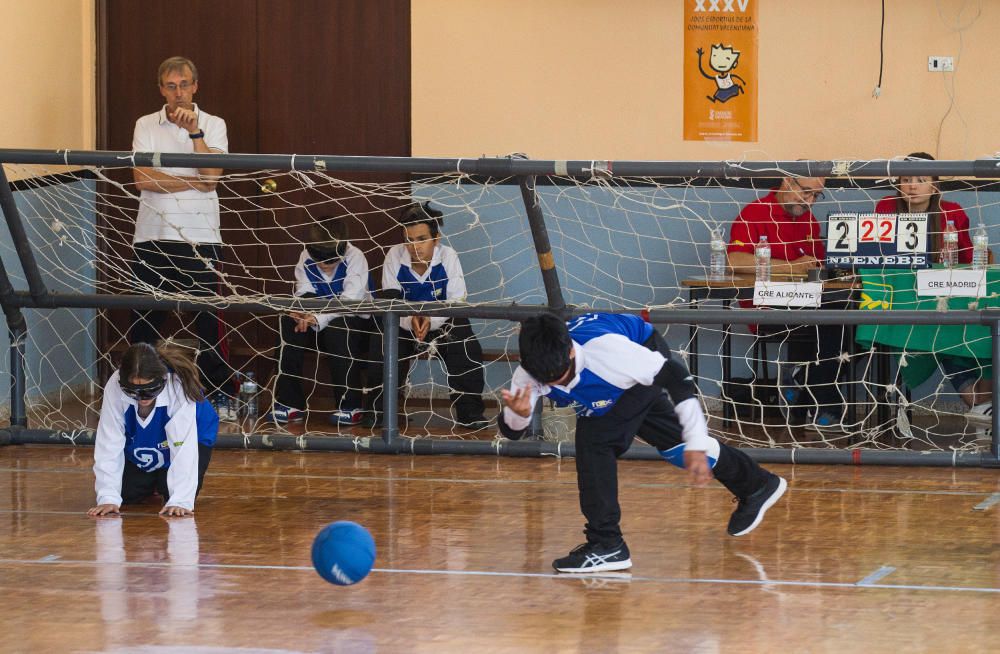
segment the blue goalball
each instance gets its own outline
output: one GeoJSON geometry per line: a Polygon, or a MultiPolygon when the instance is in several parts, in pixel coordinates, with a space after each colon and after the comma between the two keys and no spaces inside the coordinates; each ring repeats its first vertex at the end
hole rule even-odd
{"type": "Polygon", "coordinates": [[[368,575],[374,563],[376,552],[375,542],[368,530],[356,523],[349,521],[337,521],[326,526],[317,534],[312,547],[312,562],[319,575],[332,584],[344,586],[352,585],[361,581],[368,575]]]}

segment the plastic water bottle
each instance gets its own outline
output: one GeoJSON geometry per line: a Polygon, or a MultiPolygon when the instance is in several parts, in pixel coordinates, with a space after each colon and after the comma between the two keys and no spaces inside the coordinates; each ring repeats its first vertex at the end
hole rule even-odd
{"type": "Polygon", "coordinates": [[[771,249],[766,236],[761,236],[759,241],[755,249],[755,268],[756,280],[766,282],[771,280],[771,249]]]}
{"type": "Polygon", "coordinates": [[[727,245],[724,239],[722,228],[717,228],[712,231],[710,246],[710,256],[709,279],[714,280],[723,280],[727,277],[728,268],[727,245]]]}
{"type": "Polygon", "coordinates": [[[945,267],[952,268],[958,264],[958,232],[953,221],[948,220],[944,229],[942,243],[941,260],[945,267]]]}
{"type": "Polygon", "coordinates": [[[250,428],[256,423],[258,416],[258,397],[259,389],[253,372],[247,372],[243,376],[240,386],[239,397],[239,412],[238,417],[243,424],[250,428]]]}
{"type": "Polygon", "coordinates": [[[987,232],[984,224],[980,223],[977,227],[973,239],[973,251],[972,266],[974,270],[982,270],[987,268],[989,257],[989,245],[987,232]]]}

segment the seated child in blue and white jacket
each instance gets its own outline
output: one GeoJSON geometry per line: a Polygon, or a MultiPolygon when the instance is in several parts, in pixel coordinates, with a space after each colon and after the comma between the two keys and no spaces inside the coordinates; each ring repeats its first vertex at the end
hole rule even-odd
{"type": "MultiPolygon", "coordinates": [[[[361,376],[364,358],[368,351],[367,335],[375,328],[369,316],[334,312],[324,313],[291,312],[281,317],[281,338],[280,369],[275,389],[275,403],[269,418],[280,424],[304,420],[307,406],[302,377],[305,352],[310,350],[325,353],[329,365],[334,411],[330,418],[332,423],[351,425],[361,420],[362,393],[361,376]]],[[[310,226],[309,240],[301,253],[295,269],[295,296],[301,298],[335,298],[358,301],[371,299],[369,268],[364,253],[346,240],[342,222],[326,217],[310,226]]]]}
{"type": "MultiPolygon", "coordinates": [[[[411,303],[431,303],[466,300],[467,290],[463,270],[456,251],[441,242],[442,213],[425,202],[411,204],[403,209],[399,221],[405,231],[405,242],[394,246],[387,251],[382,276],[382,295],[387,298],[399,298],[411,303]]],[[[430,348],[443,362],[447,375],[455,423],[471,429],[483,429],[491,424],[485,419],[482,395],[484,387],[483,351],[468,318],[431,317],[416,314],[400,318],[399,361],[399,380],[405,380],[412,360],[420,351],[430,348]]],[[[373,357],[376,361],[371,376],[373,384],[377,384],[382,374],[380,362],[381,348],[378,342],[373,357]]],[[[380,419],[381,396],[379,391],[373,402],[377,425],[380,419]]]]}

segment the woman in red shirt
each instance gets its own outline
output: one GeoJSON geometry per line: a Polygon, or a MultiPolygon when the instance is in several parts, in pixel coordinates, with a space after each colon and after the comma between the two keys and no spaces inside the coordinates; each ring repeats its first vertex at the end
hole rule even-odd
{"type": "MultiPolygon", "coordinates": [[[[972,263],[973,249],[969,231],[969,218],[959,204],[941,199],[937,177],[926,176],[916,177],[900,176],[897,185],[899,193],[882,199],[877,203],[875,211],[879,213],[928,213],[929,250],[934,253],[934,261],[940,263],[943,231],[948,221],[952,221],[958,233],[958,263],[967,264],[972,263]]],[[[973,413],[989,416],[992,412],[991,393],[992,385],[990,380],[983,378],[983,366],[975,359],[938,354],[937,358],[942,370],[966,405],[972,408],[973,413]]],[[[908,154],[907,159],[935,160],[932,156],[924,152],[908,154]]]]}
{"type": "MultiPolygon", "coordinates": [[[[958,261],[963,264],[971,264],[973,248],[969,232],[969,218],[960,205],[954,202],[942,200],[937,184],[939,178],[928,176],[914,177],[900,176],[897,185],[900,193],[881,199],[876,206],[875,213],[928,213],[928,222],[929,248],[934,254],[934,261],[940,263],[942,247],[941,242],[945,227],[948,221],[952,221],[958,233],[958,261]]],[[[911,160],[935,160],[932,156],[923,152],[915,152],[906,157],[911,160]]]]}

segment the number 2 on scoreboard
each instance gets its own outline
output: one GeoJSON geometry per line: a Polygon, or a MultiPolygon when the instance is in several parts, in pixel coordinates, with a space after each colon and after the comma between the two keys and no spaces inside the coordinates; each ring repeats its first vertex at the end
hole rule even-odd
{"type": "Polygon", "coordinates": [[[858,232],[858,225],[857,214],[831,214],[828,218],[828,236],[827,251],[834,252],[852,253],[857,250],[858,232]]]}
{"type": "Polygon", "coordinates": [[[859,241],[863,243],[892,243],[896,241],[896,216],[893,214],[867,214],[860,217],[859,224],[859,241]]]}

